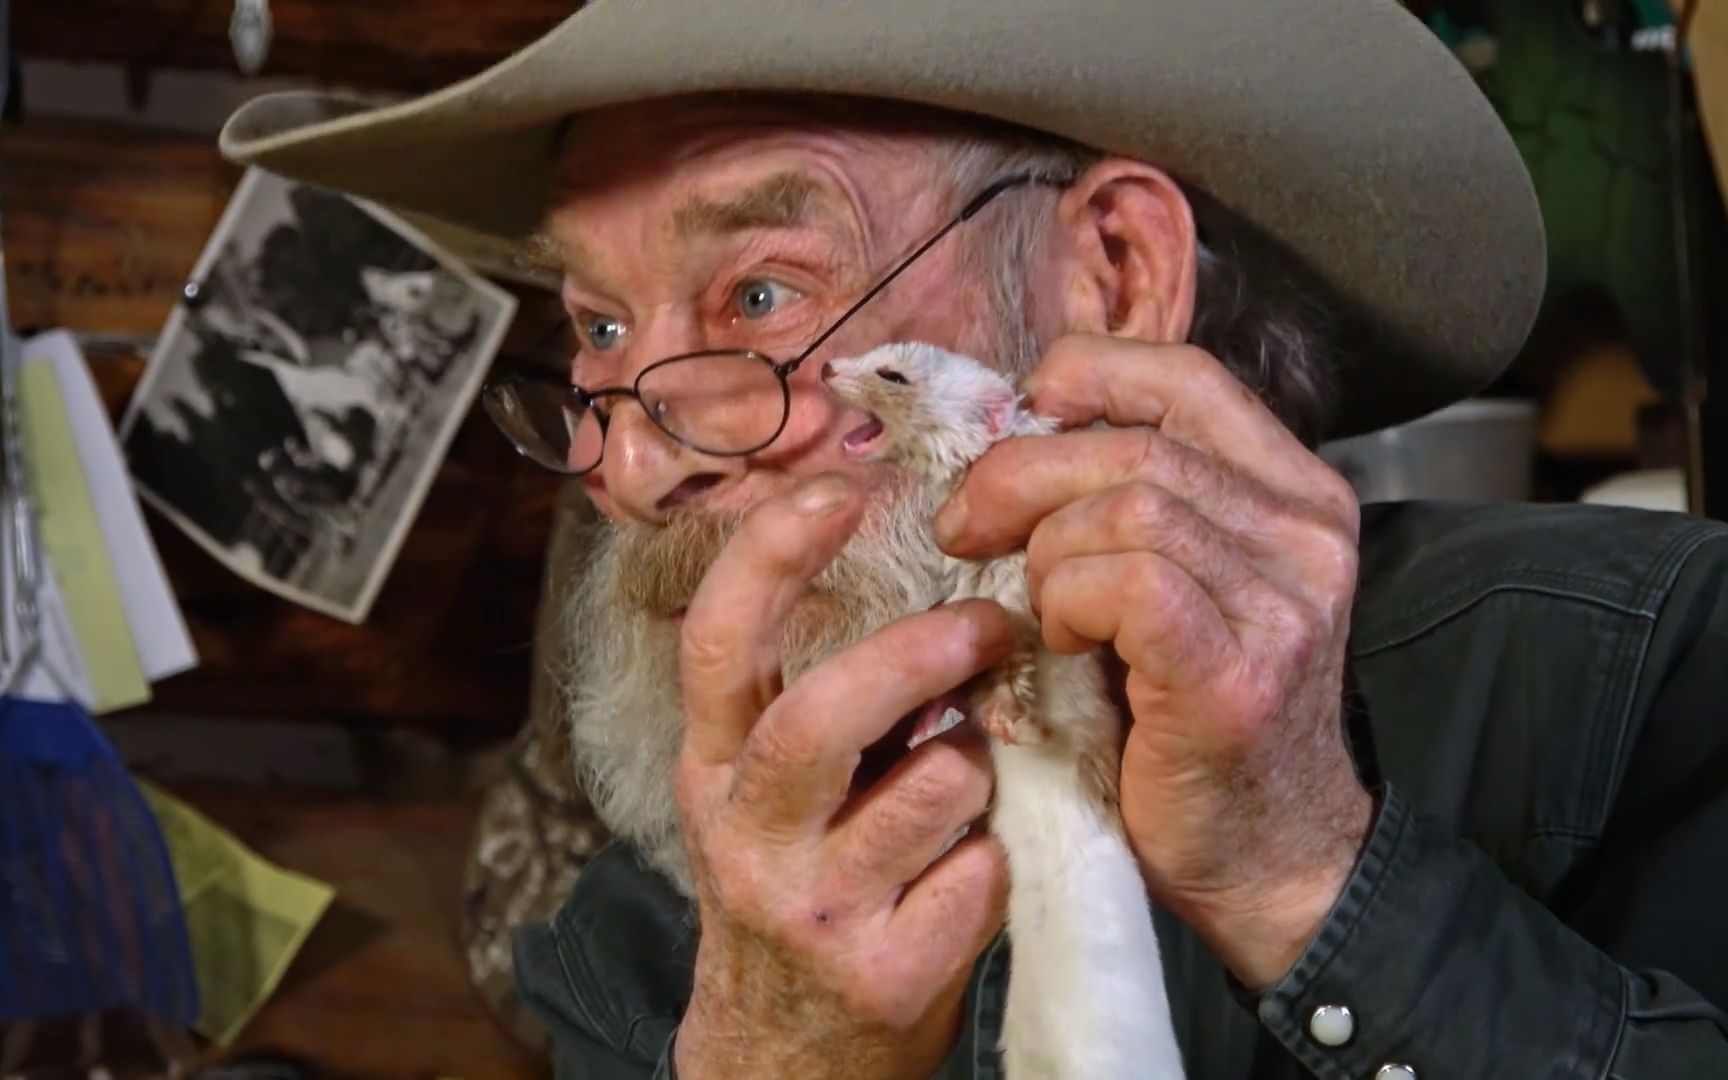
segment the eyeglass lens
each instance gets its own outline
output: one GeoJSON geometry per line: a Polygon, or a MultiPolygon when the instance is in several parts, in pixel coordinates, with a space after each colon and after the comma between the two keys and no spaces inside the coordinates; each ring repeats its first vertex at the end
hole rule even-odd
{"type": "Polygon", "coordinates": [[[787,393],[769,361],[752,353],[711,353],[668,361],[645,370],[637,385],[641,400],[650,417],[674,438],[700,451],[717,454],[735,454],[755,450],[775,436],[786,417],[787,393]]]}
{"type": "MultiPolygon", "coordinates": [[[[741,454],[761,448],[776,436],[787,418],[788,392],[769,360],[754,353],[702,353],[665,361],[644,370],[635,387],[647,416],[670,436],[695,450],[713,454],[741,454]]],[[[485,399],[487,410],[518,446],[536,462],[562,472],[583,473],[598,465],[603,450],[605,413],[613,406],[608,398],[586,407],[568,389],[549,383],[516,381],[492,387],[485,399]]]]}
{"type": "Polygon", "coordinates": [[[559,472],[582,473],[599,462],[604,433],[597,414],[573,401],[568,390],[552,384],[526,381],[511,381],[487,387],[482,400],[489,414],[521,452],[539,464],[559,472]]]}

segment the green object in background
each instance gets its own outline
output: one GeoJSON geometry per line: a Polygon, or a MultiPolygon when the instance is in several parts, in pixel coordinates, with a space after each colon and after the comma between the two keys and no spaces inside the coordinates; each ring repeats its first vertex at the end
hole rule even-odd
{"type": "Polygon", "coordinates": [[[192,808],[158,788],[140,780],[138,785],[157,818],[181,894],[202,1009],[194,1029],[221,1046],[231,1043],[275,989],[292,961],[335,895],[327,884],[268,862],[192,808]]]}
{"type": "MultiPolygon", "coordinates": [[[[1601,47],[1581,29],[1571,1],[1490,0],[1477,6],[1482,25],[1497,39],[1497,60],[1482,85],[1508,127],[1530,170],[1548,231],[1550,275],[1545,310],[1567,294],[1593,286],[1605,289],[1617,302],[1633,343],[1653,382],[1667,395],[1677,390],[1678,310],[1672,210],[1672,170],[1667,131],[1670,109],[1665,56],[1601,47]]],[[[1666,15],[1653,18],[1639,8],[1633,13],[1646,25],[1662,25],[1666,15]]]]}
{"type": "Polygon", "coordinates": [[[1668,0],[1630,0],[1630,5],[1636,17],[1636,22],[1640,28],[1651,28],[1674,25],[1674,18],[1668,0]]]}

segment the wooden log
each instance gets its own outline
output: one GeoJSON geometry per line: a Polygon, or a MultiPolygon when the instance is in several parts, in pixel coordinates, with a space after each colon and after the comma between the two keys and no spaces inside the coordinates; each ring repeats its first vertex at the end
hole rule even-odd
{"type": "Polygon", "coordinates": [[[67,327],[97,333],[154,335],[160,330],[242,172],[221,158],[212,139],[136,129],[109,123],[42,118],[0,131],[0,223],[4,236],[11,315],[17,327],[67,327]]]}
{"type": "MultiPolygon", "coordinates": [[[[274,34],[261,75],[301,77],[358,88],[421,91],[471,75],[537,38],[575,11],[580,0],[496,0],[480,4],[457,0],[269,0],[274,34]]],[[[141,68],[182,67],[237,71],[228,34],[234,0],[44,0],[13,5],[13,35],[20,57],[120,63],[141,68]]]]}

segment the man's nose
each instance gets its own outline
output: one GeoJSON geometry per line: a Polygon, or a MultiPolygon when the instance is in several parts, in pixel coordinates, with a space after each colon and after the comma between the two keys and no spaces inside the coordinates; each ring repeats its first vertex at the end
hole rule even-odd
{"type": "MultiPolygon", "coordinates": [[[[617,398],[612,405],[600,471],[608,496],[623,513],[640,522],[662,522],[673,510],[711,493],[743,470],[742,459],[710,457],[684,446],[655,424],[638,401],[617,398]]],[[[677,334],[659,333],[651,341],[637,340],[637,356],[657,357],[675,355],[697,347],[677,334]]]]}
{"type": "Polygon", "coordinates": [[[620,510],[639,522],[659,522],[681,498],[675,495],[690,477],[698,472],[681,446],[649,420],[637,401],[619,400],[613,404],[600,470],[607,494],[620,510]]]}

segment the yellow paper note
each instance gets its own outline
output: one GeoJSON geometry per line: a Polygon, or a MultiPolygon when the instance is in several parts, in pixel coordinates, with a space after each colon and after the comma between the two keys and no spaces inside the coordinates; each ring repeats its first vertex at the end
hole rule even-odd
{"type": "Polygon", "coordinates": [[[26,362],[20,367],[18,391],[21,416],[22,455],[48,570],[54,574],[95,695],[88,705],[92,713],[100,714],[149,702],[151,695],[128,625],[116,577],[85,478],[56,372],[51,364],[26,362]]]}
{"type": "Polygon", "coordinates": [[[142,780],[139,785],[156,816],[168,848],[186,918],[202,1009],[194,1028],[221,1046],[231,1042],[274,991],[293,959],[335,895],[329,885],[268,862],[191,807],[142,780]]]}

